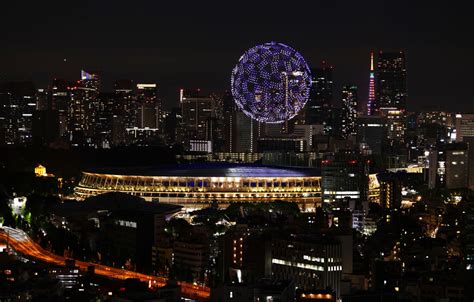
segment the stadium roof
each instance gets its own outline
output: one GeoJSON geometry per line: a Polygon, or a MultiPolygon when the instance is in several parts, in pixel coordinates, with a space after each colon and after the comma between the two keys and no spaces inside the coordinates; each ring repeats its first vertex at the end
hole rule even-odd
{"type": "Polygon", "coordinates": [[[268,166],[264,165],[248,164],[216,163],[212,163],[198,163],[160,166],[156,167],[131,167],[109,168],[102,168],[85,171],[86,172],[102,174],[143,176],[196,177],[292,177],[315,176],[320,176],[319,170],[310,168],[303,168],[268,166]]]}

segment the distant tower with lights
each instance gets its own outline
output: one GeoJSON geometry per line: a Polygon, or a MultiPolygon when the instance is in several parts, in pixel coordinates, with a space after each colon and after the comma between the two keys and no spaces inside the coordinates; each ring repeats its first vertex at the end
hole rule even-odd
{"type": "Polygon", "coordinates": [[[341,126],[341,131],[342,136],[346,139],[352,135],[356,135],[356,129],[357,111],[358,105],[357,86],[351,85],[344,85],[342,91],[342,103],[341,122],[340,120],[341,126]]]}
{"type": "Polygon", "coordinates": [[[373,52],[371,52],[370,59],[370,63],[369,84],[369,93],[367,107],[367,115],[374,115],[375,111],[376,111],[375,96],[375,82],[374,61],[374,56],[373,52]]]}

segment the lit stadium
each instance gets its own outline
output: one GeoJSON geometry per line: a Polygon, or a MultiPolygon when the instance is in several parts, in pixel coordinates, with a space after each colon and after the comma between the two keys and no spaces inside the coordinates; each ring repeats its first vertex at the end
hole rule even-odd
{"type": "Polygon", "coordinates": [[[321,201],[320,176],[317,170],[305,168],[287,168],[268,166],[213,163],[167,166],[152,168],[120,168],[102,169],[83,172],[81,181],[75,189],[76,195],[80,198],[85,198],[103,193],[117,191],[141,197],[148,201],[155,201],[166,203],[183,205],[187,208],[199,208],[216,202],[221,206],[226,206],[234,202],[260,202],[285,201],[298,203],[302,208],[312,208],[321,201]]]}

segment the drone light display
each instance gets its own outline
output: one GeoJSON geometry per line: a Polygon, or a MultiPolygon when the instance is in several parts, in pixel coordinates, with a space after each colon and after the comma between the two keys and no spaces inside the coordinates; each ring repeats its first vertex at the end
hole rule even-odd
{"type": "Polygon", "coordinates": [[[237,64],[232,71],[231,84],[232,95],[239,108],[248,116],[260,122],[269,123],[281,123],[294,117],[304,106],[308,100],[311,81],[310,69],[302,56],[294,49],[284,44],[275,42],[258,45],[246,51],[240,58],[237,64]]]}

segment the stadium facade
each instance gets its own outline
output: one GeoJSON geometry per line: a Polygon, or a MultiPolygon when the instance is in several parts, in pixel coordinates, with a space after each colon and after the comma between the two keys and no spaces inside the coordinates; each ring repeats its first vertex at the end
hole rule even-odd
{"type": "Polygon", "coordinates": [[[216,202],[223,207],[235,202],[272,202],[280,200],[297,203],[301,208],[310,209],[321,203],[320,174],[318,170],[305,168],[289,168],[255,165],[211,163],[168,166],[153,168],[117,168],[83,171],[81,180],[75,189],[75,193],[80,199],[108,192],[121,192],[141,197],[148,201],[156,201],[164,203],[178,204],[188,208],[199,208],[216,202]]]}

